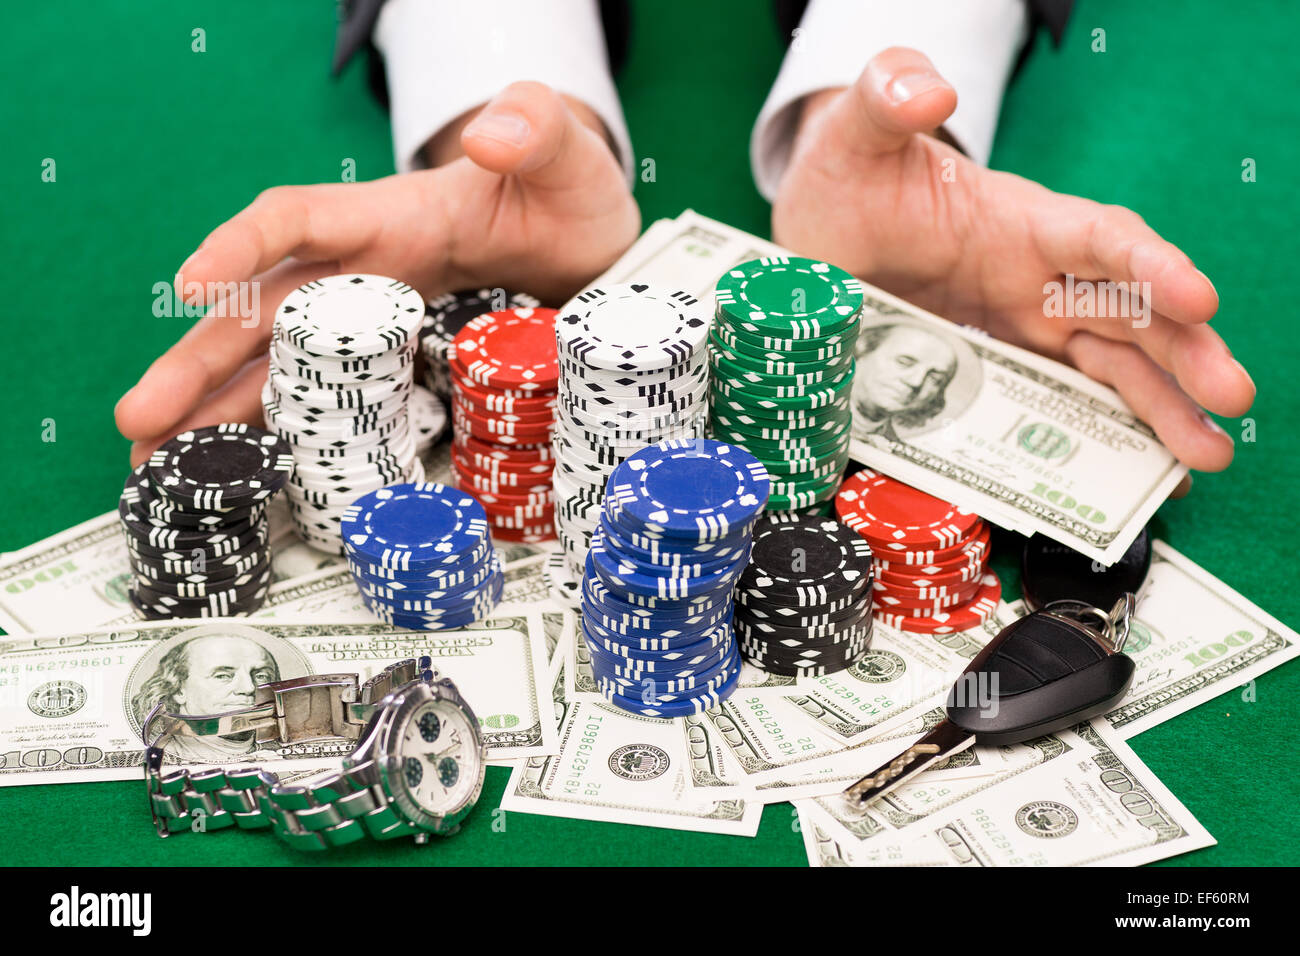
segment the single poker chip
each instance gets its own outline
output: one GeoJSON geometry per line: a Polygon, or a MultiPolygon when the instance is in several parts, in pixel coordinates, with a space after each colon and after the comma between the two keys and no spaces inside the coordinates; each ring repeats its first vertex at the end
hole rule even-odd
{"type": "Polygon", "coordinates": [[[603,693],[607,702],[628,712],[650,717],[671,718],[699,713],[716,707],[731,696],[738,684],[741,669],[737,668],[726,682],[714,690],[672,701],[659,700],[651,704],[644,703],[640,698],[631,698],[612,692],[603,693]]]}
{"type": "Polygon", "coordinates": [[[992,572],[988,572],[975,599],[965,604],[922,616],[876,610],[876,618],[889,626],[909,632],[933,634],[943,634],[966,630],[984,624],[996,611],[1001,595],[1001,583],[992,572]]]}
{"type": "Polygon", "coordinates": [[[555,310],[544,308],[515,308],[486,314],[468,322],[453,341],[447,357],[451,366],[470,380],[481,384],[505,389],[552,390],[558,381],[558,369],[555,348],[555,310]]]}
{"type": "Polygon", "coordinates": [[[1094,560],[1042,535],[1035,535],[1026,542],[1021,558],[1021,590],[1027,607],[1033,612],[1056,600],[1074,600],[1108,612],[1125,593],[1138,594],[1147,576],[1152,556],[1151,536],[1148,528],[1144,528],[1117,562],[1105,568],[1094,560]]]}
{"type": "Polygon", "coordinates": [[[947,548],[961,542],[980,520],[979,516],[870,469],[863,469],[845,481],[836,500],[836,510],[841,519],[874,545],[878,542],[886,549],[892,545],[921,548],[947,548]]]}
{"type": "Polygon", "coordinates": [[[349,554],[360,563],[369,563],[401,570],[425,569],[445,562],[448,556],[460,554],[478,547],[488,534],[487,516],[481,504],[468,494],[438,483],[405,483],[384,488],[366,495],[347,508],[340,520],[340,532],[349,554]]]}
{"type": "Polygon", "coordinates": [[[424,300],[417,291],[400,281],[375,275],[346,274],[325,277],[305,284],[286,296],[276,312],[275,336],[312,355],[344,357],[372,355],[392,351],[407,345],[418,332],[424,315],[424,300]]]}
{"type": "Polygon", "coordinates": [[[846,595],[860,595],[870,584],[872,576],[872,551],[867,542],[835,519],[810,520],[786,515],[768,514],[756,525],[751,562],[738,586],[750,595],[803,607],[822,605],[838,601],[846,595]]]}
{"type": "Polygon", "coordinates": [[[242,423],[228,423],[183,432],[157,449],[149,459],[148,478],[156,490],[184,506],[204,510],[237,508],[268,499],[283,486],[293,467],[292,450],[282,440],[264,431],[242,423]]]}
{"type": "Polygon", "coordinates": [[[643,283],[627,283],[593,287],[579,294],[560,311],[556,321],[556,337],[560,350],[575,359],[578,364],[599,369],[652,371],[687,362],[702,346],[709,328],[708,314],[696,297],[683,291],[662,289],[643,283]]]}
{"type": "Polygon", "coordinates": [[[727,270],[718,281],[715,293],[718,320],[733,327],[759,335],[775,335],[793,339],[822,337],[844,329],[856,321],[862,306],[863,288],[860,282],[843,270],[824,262],[800,257],[768,257],[749,261],[727,270]]]}
{"type": "Polygon", "coordinates": [[[612,522],[668,536],[695,541],[712,541],[727,536],[733,528],[748,524],[761,512],[767,500],[771,482],[762,464],[742,448],[706,439],[665,441],[635,453],[613,471],[604,503],[612,522]]]}

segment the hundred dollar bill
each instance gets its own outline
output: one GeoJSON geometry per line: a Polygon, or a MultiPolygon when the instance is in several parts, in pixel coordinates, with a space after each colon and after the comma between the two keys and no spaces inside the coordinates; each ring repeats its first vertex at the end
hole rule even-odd
{"type": "MultiPolygon", "coordinates": [[[[363,680],[397,660],[429,654],[437,669],[454,680],[480,720],[492,761],[557,752],[558,744],[547,675],[541,610],[504,608],[488,620],[457,630],[417,632],[379,623],[288,622],[277,619],[211,619],[142,623],[126,627],[44,636],[11,636],[0,640],[0,786],[138,778],[142,766],[141,721],[155,702],[162,699],[173,712],[200,714],[223,712],[251,705],[256,684],[315,673],[357,673],[363,680]]],[[[239,737],[184,742],[172,759],[188,765],[263,761],[285,769],[310,769],[348,754],[350,743],[328,740],[254,752],[252,742],[239,737]]]]}
{"type": "MultiPolygon", "coordinates": [[[[1128,693],[1116,708],[1099,719],[1127,739],[1242,685],[1300,655],[1300,636],[1162,540],[1155,540],[1150,571],[1138,596],[1135,614],[1124,650],[1136,663],[1136,675],[1128,693]]],[[[1000,609],[987,627],[991,635],[1026,612],[1022,601],[1000,609]]]]}
{"type": "Polygon", "coordinates": [[[763,806],[747,801],[729,779],[733,771],[726,750],[699,736],[700,722],[693,719],[666,720],[630,714],[604,704],[581,701],[567,704],[560,734],[561,751],[556,755],[519,760],[507,785],[501,808],[508,811],[753,837],[757,833],[763,806]],[[694,781],[710,777],[718,781],[715,790],[694,781]]]}
{"type": "MultiPolygon", "coordinates": [[[[947,321],[867,284],[856,354],[851,454],[857,460],[1021,533],[1040,532],[1108,565],[1118,559],[1187,471],[1111,389],[1060,363],[947,321]]],[[[716,281],[726,269],[751,258],[791,254],[786,249],[688,210],[671,223],[655,223],[601,279],[608,281],[637,280],[666,283],[710,301],[716,281]]]]}
{"type": "Polygon", "coordinates": [[[1116,734],[1097,720],[1074,727],[1070,751],[985,790],[976,792],[912,825],[861,840],[828,815],[818,801],[801,804],[806,817],[826,833],[851,865],[889,865],[926,864],[940,858],[948,866],[1075,866],[1082,865],[1135,866],[1215,844],[1209,833],[1116,734]]]}

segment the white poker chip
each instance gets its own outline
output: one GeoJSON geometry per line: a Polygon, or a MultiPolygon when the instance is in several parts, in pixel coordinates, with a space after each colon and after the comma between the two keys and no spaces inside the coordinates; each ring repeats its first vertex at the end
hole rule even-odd
{"type": "Polygon", "coordinates": [[[706,309],[694,296],[682,291],[661,289],[644,283],[626,283],[591,288],[578,295],[565,306],[556,317],[556,338],[561,354],[570,357],[582,366],[617,371],[653,371],[684,363],[703,348],[710,322],[706,309]]]}
{"type": "Polygon", "coordinates": [[[340,358],[375,355],[406,347],[417,334],[424,316],[424,300],[418,292],[403,282],[386,277],[363,274],[346,274],[326,277],[306,284],[286,296],[276,312],[277,338],[283,339],[302,351],[315,356],[340,358]]]}

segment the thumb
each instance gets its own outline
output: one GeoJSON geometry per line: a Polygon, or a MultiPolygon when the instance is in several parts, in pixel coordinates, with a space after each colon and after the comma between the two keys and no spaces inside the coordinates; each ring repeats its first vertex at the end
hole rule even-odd
{"type": "Polygon", "coordinates": [[[589,178],[605,174],[612,160],[612,154],[602,138],[582,123],[557,92],[542,83],[525,81],[509,85],[484,107],[462,132],[461,144],[467,156],[480,167],[502,175],[516,175],[545,189],[566,189],[591,183],[589,178]]]}
{"type": "Polygon", "coordinates": [[[840,140],[843,147],[851,153],[869,156],[900,150],[915,134],[933,132],[951,115],[957,106],[957,92],[937,71],[929,59],[918,51],[900,46],[883,50],[869,62],[855,83],[825,109],[824,118],[828,134],[840,140]]]}

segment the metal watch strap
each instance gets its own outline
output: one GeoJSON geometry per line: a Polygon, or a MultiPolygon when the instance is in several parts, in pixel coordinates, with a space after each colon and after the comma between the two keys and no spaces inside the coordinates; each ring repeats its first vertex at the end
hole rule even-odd
{"type": "Polygon", "coordinates": [[[429,657],[399,661],[359,686],[356,674],[313,675],[258,686],[253,707],[227,715],[197,716],[166,714],[157,706],[145,722],[145,776],[155,827],[161,837],[186,830],[208,831],[233,826],[246,829],[271,827],[279,837],[299,849],[325,849],[350,843],[367,836],[382,840],[416,832],[416,828],[396,814],[382,790],[368,781],[367,767],[347,768],[306,786],[280,784],[277,774],[255,767],[161,771],[165,747],[173,736],[205,736],[255,732],[257,743],[286,743],[325,738],[357,739],[378,704],[394,689],[419,678],[432,679],[429,657]],[[162,720],[162,732],[149,743],[153,723],[162,720]]]}
{"type": "Polygon", "coordinates": [[[215,768],[198,771],[178,770],[165,775],[149,776],[149,798],[160,837],[184,830],[206,831],[235,826],[242,829],[272,828],[276,835],[297,849],[320,850],[348,844],[368,836],[381,840],[415,833],[413,825],[398,816],[378,788],[352,778],[345,770],[306,786],[281,785],[276,774],[255,767],[228,769],[215,768]]]}

